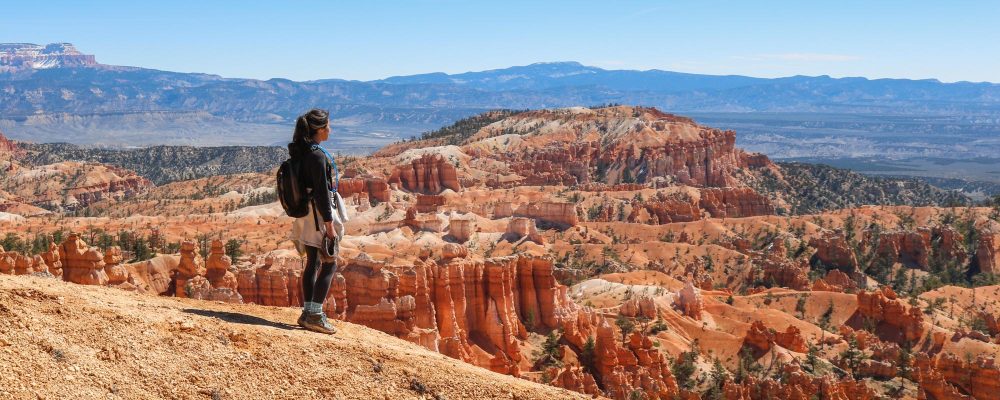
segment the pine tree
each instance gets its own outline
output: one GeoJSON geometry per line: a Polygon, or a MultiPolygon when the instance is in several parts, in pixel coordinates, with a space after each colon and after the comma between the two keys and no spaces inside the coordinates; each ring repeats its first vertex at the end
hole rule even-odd
{"type": "Polygon", "coordinates": [[[832,315],[834,311],[832,300],[831,300],[827,309],[821,316],[819,323],[820,327],[825,330],[829,329],[831,321],[832,315]]]}
{"type": "Polygon", "coordinates": [[[841,360],[843,360],[845,364],[852,373],[852,374],[856,372],[863,358],[863,354],[860,350],[856,337],[852,335],[848,337],[848,348],[843,351],[840,355],[841,360]]]}
{"type": "Polygon", "coordinates": [[[799,315],[799,319],[804,319],[804,315],[806,310],[806,306],[808,295],[805,295],[798,298],[796,302],[795,310],[799,315]]]}
{"type": "Polygon", "coordinates": [[[908,343],[904,343],[900,348],[898,364],[899,366],[900,376],[904,378],[910,379],[910,373],[911,371],[910,364],[912,356],[911,353],[910,346],[908,343]]]}
{"type": "Polygon", "coordinates": [[[133,250],[134,258],[135,261],[144,261],[152,258],[153,254],[145,238],[139,237],[135,239],[133,250]]]}
{"type": "Polygon", "coordinates": [[[723,389],[728,379],[728,372],[722,365],[718,358],[714,358],[713,365],[710,375],[710,383],[708,391],[705,394],[704,398],[715,400],[720,400],[724,398],[724,393],[723,389]]]}
{"type": "Polygon", "coordinates": [[[740,359],[735,378],[737,383],[742,383],[750,376],[758,372],[762,368],[753,355],[750,346],[743,346],[739,354],[740,359]]]}
{"type": "Polygon", "coordinates": [[[548,334],[545,341],[543,344],[541,354],[538,355],[542,362],[542,365],[547,366],[561,366],[562,364],[559,359],[559,355],[561,346],[559,343],[561,336],[557,330],[554,330],[548,334]]]}
{"type": "Polygon", "coordinates": [[[681,353],[671,366],[671,371],[680,387],[689,390],[693,388],[696,382],[692,379],[696,370],[696,363],[698,356],[698,352],[693,349],[690,351],[681,353]]]}
{"type": "Polygon", "coordinates": [[[626,167],[623,172],[623,176],[622,181],[627,184],[635,183],[635,180],[632,174],[630,168],[626,167]]]}
{"type": "Polygon", "coordinates": [[[818,355],[818,348],[814,344],[810,342],[806,358],[806,363],[809,367],[810,372],[816,374],[818,371],[819,362],[818,355]]]}
{"type": "Polygon", "coordinates": [[[619,315],[615,322],[621,332],[622,336],[622,341],[625,342],[627,335],[633,331],[635,327],[635,325],[633,321],[623,315],[619,315]]]}
{"type": "Polygon", "coordinates": [[[242,256],[243,252],[241,248],[243,244],[242,240],[235,239],[231,239],[226,242],[225,247],[225,252],[228,257],[235,263],[240,256],[242,256]]]}
{"type": "Polygon", "coordinates": [[[591,336],[586,341],[581,351],[579,359],[582,367],[584,367],[587,371],[593,375],[596,375],[596,351],[595,349],[596,345],[593,337],[591,336]]]}

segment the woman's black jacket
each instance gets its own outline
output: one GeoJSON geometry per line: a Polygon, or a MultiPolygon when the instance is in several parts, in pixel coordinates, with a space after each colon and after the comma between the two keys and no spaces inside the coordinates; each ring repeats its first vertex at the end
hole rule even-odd
{"type": "Polygon", "coordinates": [[[332,170],[331,165],[323,151],[313,147],[317,144],[307,141],[288,143],[289,156],[300,163],[300,178],[306,188],[312,189],[312,195],[316,209],[324,222],[333,221],[330,192],[333,188],[332,181],[332,170]],[[324,188],[319,190],[316,188],[324,188]]]}

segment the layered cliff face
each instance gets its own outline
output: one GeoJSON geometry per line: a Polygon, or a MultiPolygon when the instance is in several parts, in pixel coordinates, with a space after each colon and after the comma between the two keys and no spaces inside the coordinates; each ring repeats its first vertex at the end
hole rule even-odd
{"type": "Polygon", "coordinates": [[[591,348],[593,360],[568,363],[551,383],[590,394],[599,394],[616,399],[627,399],[631,393],[638,391],[652,398],[673,398],[681,393],[670,369],[671,361],[654,346],[652,341],[644,335],[637,333],[630,335],[625,341],[621,341],[621,336],[611,322],[592,310],[584,308],[564,312],[565,316],[561,319],[562,340],[581,357],[586,357],[586,349],[591,348]],[[580,371],[575,368],[576,363],[592,363],[589,371],[580,371]],[[592,379],[597,383],[596,388],[588,384],[592,379]]]}
{"type": "Polygon", "coordinates": [[[93,55],[87,55],[80,52],[70,43],[55,43],[43,45],[24,43],[9,43],[0,45],[0,72],[17,72],[22,70],[77,67],[90,67],[98,65],[93,55]]]}
{"type": "Polygon", "coordinates": [[[974,357],[970,356],[964,360],[952,354],[944,354],[934,359],[923,357],[917,358],[916,364],[920,378],[928,383],[924,392],[938,398],[961,398],[963,393],[970,395],[975,399],[992,399],[1000,397],[1000,368],[996,363],[995,359],[978,356],[974,357]],[[942,380],[961,389],[960,393],[942,382],[934,380],[942,380]]]}
{"type": "Polygon", "coordinates": [[[579,216],[576,205],[569,203],[548,201],[546,202],[530,202],[519,205],[515,208],[512,203],[499,203],[493,211],[493,218],[520,217],[529,218],[563,227],[570,227],[578,225],[579,221],[579,216]]]}
{"type": "Polygon", "coordinates": [[[888,339],[900,342],[914,342],[921,338],[924,332],[923,315],[919,309],[908,305],[898,298],[891,288],[883,287],[880,291],[868,292],[861,291],[857,294],[858,314],[864,318],[868,318],[876,323],[884,323],[891,327],[893,331],[898,334],[888,339]]]}
{"type": "Polygon", "coordinates": [[[7,188],[9,193],[22,202],[51,210],[65,210],[69,211],[83,208],[102,200],[123,200],[132,198],[152,188],[151,182],[133,172],[112,166],[94,163],[68,161],[58,163],[31,167],[13,163],[13,169],[0,177],[0,184],[7,188]]]}
{"type": "Polygon", "coordinates": [[[856,273],[859,264],[856,255],[842,233],[837,233],[830,231],[824,231],[821,236],[810,239],[809,245],[817,250],[813,257],[820,262],[826,265],[837,268],[849,275],[856,273]]]}
{"type": "MultiPolygon", "coordinates": [[[[393,146],[362,162],[368,171],[387,171],[389,184],[408,192],[436,195],[446,189],[457,191],[463,188],[484,187],[496,189],[532,186],[567,186],[586,191],[623,190],[637,191],[681,185],[703,187],[699,195],[689,197],[695,204],[672,198],[639,202],[630,205],[631,221],[638,222],[654,219],[660,223],[696,220],[705,217],[742,217],[774,214],[779,208],[773,201],[750,188],[747,183],[757,179],[755,170],[767,170],[780,177],[780,170],[764,156],[748,154],[734,147],[735,133],[701,126],[686,118],[667,114],[651,108],[621,106],[591,109],[577,108],[532,111],[512,114],[469,132],[393,146]]],[[[559,222],[572,227],[571,217],[559,222]]]]}
{"type": "Polygon", "coordinates": [[[763,215],[773,215],[776,211],[775,207],[769,199],[749,188],[712,188],[700,190],[699,206],[706,210],[712,217],[721,218],[731,217],[736,218],[763,215]]]}
{"type": "MultiPolygon", "coordinates": [[[[704,188],[698,190],[696,194],[688,193],[666,193],[661,191],[649,199],[635,198],[623,202],[621,207],[627,216],[627,222],[650,224],[663,224],[695,221],[705,218],[735,218],[775,214],[775,208],[769,199],[748,188],[704,188]]],[[[615,220],[615,205],[607,205],[596,220],[611,221],[615,220]]]]}
{"type": "Polygon", "coordinates": [[[338,192],[343,198],[347,199],[353,197],[358,197],[357,204],[363,204],[368,203],[370,198],[382,202],[389,202],[390,191],[388,183],[384,178],[364,177],[355,177],[353,178],[344,178],[339,181],[338,192]]]}
{"type": "Polygon", "coordinates": [[[688,185],[725,187],[741,185],[736,173],[739,168],[771,164],[759,158],[748,157],[735,147],[735,132],[701,127],[688,118],[667,114],[651,108],[633,107],[610,107],[595,109],[578,108],[524,112],[485,127],[468,140],[470,150],[488,151],[492,145],[508,156],[498,157],[510,164],[512,170],[524,175],[524,184],[569,185],[597,182],[612,185],[624,183],[677,182],[688,185]]]}
{"type": "MultiPolygon", "coordinates": [[[[248,265],[239,266],[237,276],[237,289],[244,302],[264,305],[285,307],[302,305],[301,282],[302,266],[301,259],[287,253],[273,253],[252,257],[248,265]]],[[[336,284],[330,292],[336,292],[336,284]]]]}
{"type": "Polygon", "coordinates": [[[830,399],[847,399],[872,400],[879,398],[875,392],[864,384],[849,377],[837,378],[830,376],[814,376],[804,371],[797,365],[784,365],[781,372],[784,379],[778,380],[769,377],[765,378],[751,377],[741,384],[730,381],[725,382],[723,389],[724,398],[743,400],[776,398],[799,399],[819,398],[830,399]]]}
{"type": "Polygon", "coordinates": [[[527,364],[518,344],[526,338],[528,330],[551,329],[557,326],[556,311],[563,304],[559,292],[566,290],[554,281],[551,261],[528,257],[509,257],[477,261],[465,258],[461,251],[446,251],[440,261],[425,259],[410,267],[391,266],[363,257],[351,261],[341,272],[346,284],[346,320],[366,325],[420,344],[449,356],[501,372],[517,375],[527,364]]]}
{"type": "Polygon", "coordinates": [[[0,131],[0,161],[5,161],[9,162],[18,156],[22,152],[15,143],[11,141],[0,131]]]}
{"type": "Polygon", "coordinates": [[[777,345],[789,350],[802,353],[808,351],[806,342],[801,333],[801,330],[796,327],[791,325],[783,332],[777,332],[767,327],[760,321],[754,321],[748,329],[744,339],[745,344],[757,348],[762,354],[771,351],[773,345],[777,345]]]}
{"type": "Polygon", "coordinates": [[[977,260],[981,271],[987,273],[1000,274],[1000,238],[998,234],[990,232],[980,237],[976,253],[977,260]]]}
{"type": "Polygon", "coordinates": [[[461,190],[455,166],[439,155],[426,154],[421,157],[415,159],[408,163],[397,166],[387,180],[391,184],[397,184],[402,190],[426,194],[437,194],[446,189],[457,191],[461,190]]]}
{"type": "Polygon", "coordinates": [[[933,228],[927,227],[918,227],[913,230],[897,230],[885,232],[881,232],[876,235],[866,230],[865,241],[877,244],[876,254],[890,262],[899,262],[912,267],[927,270],[930,266],[933,248],[937,248],[937,256],[943,259],[949,259],[959,262],[965,261],[966,255],[965,250],[959,248],[964,240],[960,234],[950,227],[938,227],[933,228]]]}

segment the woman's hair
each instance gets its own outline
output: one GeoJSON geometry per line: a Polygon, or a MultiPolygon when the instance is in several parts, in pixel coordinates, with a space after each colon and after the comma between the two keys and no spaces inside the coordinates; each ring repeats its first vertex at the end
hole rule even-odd
{"type": "Polygon", "coordinates": [[[297,118],[293,136],[293,142],[303,142],[307,140],[311,140],[318,130],[327,126],[329,122],[329,112],[321,109],[312,109],[297,118]]]}

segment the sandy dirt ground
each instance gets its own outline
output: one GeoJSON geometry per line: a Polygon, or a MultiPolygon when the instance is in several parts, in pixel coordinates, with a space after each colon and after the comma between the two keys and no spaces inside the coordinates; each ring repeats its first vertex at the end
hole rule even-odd
{"type": "Polygon", "coordinates": [[[142,295],[111,288],[75,285],[50,278],[0,275],[0,399],[256,399],[260,398],[293,399],[319,398],[330,399],[561,399],[584,398],[578,394],[481,369],[366,327],[337,321],[338,334],[328,336],[305,331],[295,325],[299,309],[230,304],[142,295]]]}

